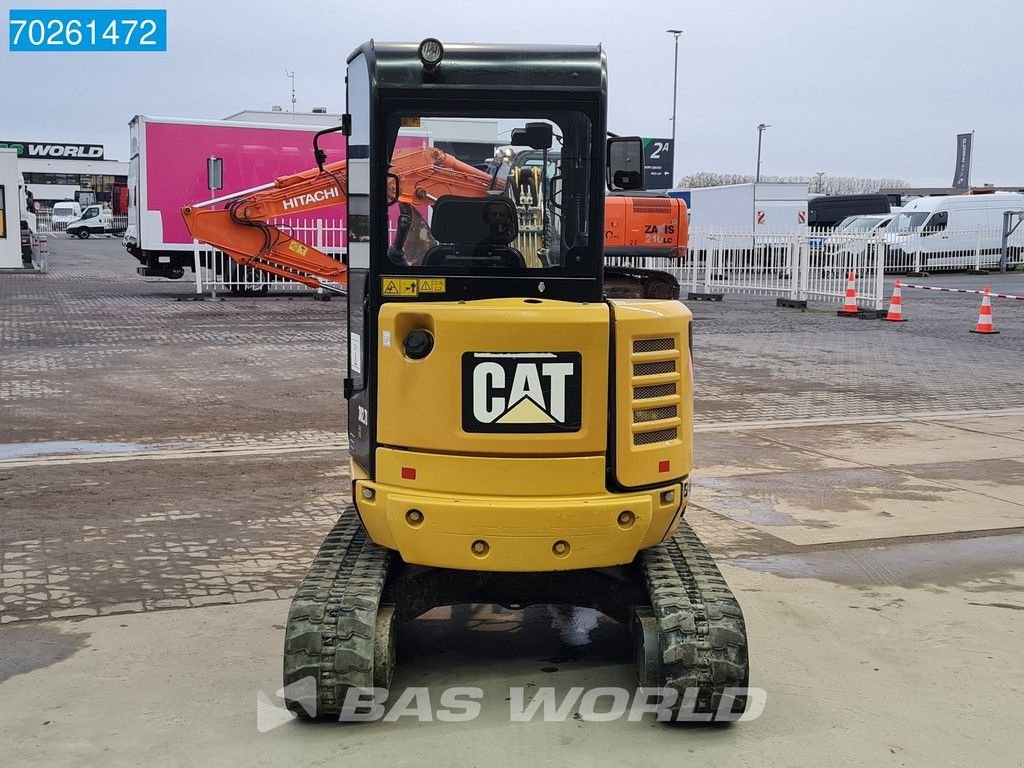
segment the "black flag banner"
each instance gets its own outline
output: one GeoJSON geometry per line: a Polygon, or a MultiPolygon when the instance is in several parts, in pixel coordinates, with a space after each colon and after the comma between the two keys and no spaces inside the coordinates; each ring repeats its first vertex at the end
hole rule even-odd
{"type": "Polygon", "coordinates": [[[957,134],[957,154],[954,178],[952,186],[958,189],[965,189],[969,188],[971,159],[973,138],[973,133],[957,134]]]}

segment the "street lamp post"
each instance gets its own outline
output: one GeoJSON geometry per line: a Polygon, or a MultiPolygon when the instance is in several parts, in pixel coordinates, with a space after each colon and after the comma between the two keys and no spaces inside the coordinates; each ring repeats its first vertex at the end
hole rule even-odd
{"type": "Polygon", "coordinates": [[[769,124],[761,123],[757,126],[758,135],[757,158],[757,164],[756,169],[755,182],[760,182],[761,170],[761,153],[763,132],[772,125],[769,124]]]}
{"type": "Polygon", "coordinates": [[[825,174],[824,170],[820,172],[816,172],[817,180],[817,187],[816,192],[821,193],[823,189],[823,177],[825,174]]]}
{"type": "MultiPolygon", "coordinates": [[[[674,163],[674,159],[676,155],[676,127],[677,105],[678,65],[678,47],[679,38],[682,33],[682,29],[668,29],[666,32],[674,35],[675,50],[674,54],[673,83],[673,102],[671,122],[672,122],[672,133],[673,173],[675,173],[674,163]]],[[[672,180],[673,186],[676,180],[672,180]]]]}

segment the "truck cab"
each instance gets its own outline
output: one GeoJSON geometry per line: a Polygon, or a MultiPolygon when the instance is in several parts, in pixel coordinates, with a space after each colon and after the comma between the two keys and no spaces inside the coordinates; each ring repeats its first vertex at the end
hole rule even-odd
{"type": "Polygon", "coordinates": [[[99,235],[112,232],[113,218],[111,210],[98,204],[87,205],[77,220],[69,224],[66,230],[67,234],[82,239],[86,239],[92,235],[99,235]]]}

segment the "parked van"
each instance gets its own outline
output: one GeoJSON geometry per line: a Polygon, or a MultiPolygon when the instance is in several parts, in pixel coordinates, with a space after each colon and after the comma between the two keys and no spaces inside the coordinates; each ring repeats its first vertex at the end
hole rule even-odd
{"type": "Polygon", "coordinates": [[[857,264],[859,259],[868,251],[870,245],[879,232],[885,230],[894,218],[896,214],[871,214],[851,217],[848,221],[844,221],[834,232],[826,237],[831,241],[830,245],[840,254],[843,260],[842,264],[849,266],[857,264]]]}
{"type": "MultiPolygon", "coordinates": [[[[885,229],[889,254],[886,262],[891,265],[916,265],[920,268],[965,268],[998,266],[1001,254],[1003,220],[1005,212],[1024,212],[1024,193],[996,192],[987,194],[923,197],[910,201],[885,229]]],[[[1019,228],[1008,240],[1009,261],[1019,262],[1024,245],[1024,235],[1019,228]]]]}
{"type": "Polygon", "coordinates": [[[808,225],[813,228],[832,228],[848,217],[853,216],[871,214],[890,214],[890,202],[888,196],[884,194],[861,194],[859,195],[822,196],[811,198],[807,203],[808,225]]]}
{"type": "Polygon", "coordinates": [[[112,233],[112,218],[111,210],[96,204],[87,206],[79,218],[67,226],[66,233],[70,236],[74,236],[85,239],[92,235],[98,235],[106,233],[112,233]]]}
{"type": "Polygon", "coordinates": [[[82,208],[78,202],[67,201],[55,203],[51,211],[51,229],[55,231],[63,231],[72,222],[80,218],[82,213],[82,208]]]}

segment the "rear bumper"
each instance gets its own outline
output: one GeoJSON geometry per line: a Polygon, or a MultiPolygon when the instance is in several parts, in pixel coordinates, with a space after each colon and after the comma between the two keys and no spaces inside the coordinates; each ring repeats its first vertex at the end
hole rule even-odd
{"type": "Polygon", "coordinates": [[[366,529],[376,543],[398,551],[407,563],[455,569],[524,572],[606,567],[630,563],[641,549],[656,545],[672,532],[685,506],[684,483],[671,483],[655,489],[620,494],[608,492],[594,482],[604,483],[604,457],[575,457],[532,459],[443,456],[379,449],[377,465],[379,482],[360,477],[354,466],[354,499],[366,529]],[[401,467],[416,468],[416,479],[401,479],[401,467]]]}

